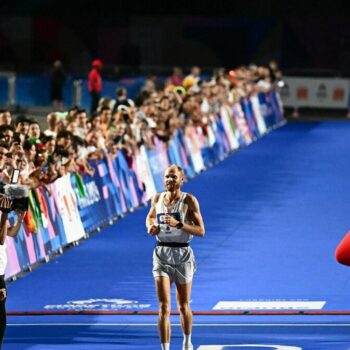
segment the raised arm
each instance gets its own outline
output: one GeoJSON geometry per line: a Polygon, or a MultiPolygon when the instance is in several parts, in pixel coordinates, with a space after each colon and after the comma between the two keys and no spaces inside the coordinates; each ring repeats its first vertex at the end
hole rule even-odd
{"type": "Polygon", "coordinates": [[[159,197],[159,195],[158,193],[154,195],[151,202],[151,207],[148,214],[146,218],[146,225],[148,234],[153,235],[151,236],[156,235],[160,232],[160,228],[157,222],[156,211],[156,205],[158,201],[159,197]]]}

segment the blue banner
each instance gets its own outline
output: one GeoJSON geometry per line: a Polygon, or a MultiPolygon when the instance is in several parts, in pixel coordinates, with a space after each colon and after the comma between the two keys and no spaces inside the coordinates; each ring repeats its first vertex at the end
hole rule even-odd
{"type": "Polygon", "coordinates": [[[90,177],[91,176],[83,175],[83,181],[85,185],[86,191],[86,197],[80,197],[77,183],[77,179],[73,176],[71,176],[72,187],[77,195],[77,201],[79,212],[85,231],[88,232],[95,230],[106,223],[109,219],[105,216],[106,210],[106,204],[104,203],[101,185],[102,181],[100,179],[98,172],[97,166],[97,162],[91,162],[90,165],[95,169],[94,175],[90,177]]]}

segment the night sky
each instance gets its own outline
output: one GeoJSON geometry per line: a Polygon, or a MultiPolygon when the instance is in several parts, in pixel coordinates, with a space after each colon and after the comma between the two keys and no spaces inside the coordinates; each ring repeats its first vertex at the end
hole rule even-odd
{"type": "Polygon", "coordinates": [[[284,1],[157,1],[115,1],[83,2],[28,0],[24,1],[2,1],[0,7],[0,70],[11,69],[22,72],[38,72],[47,70],[55,59],[61,59],[72,74],[79,74],[88,68],[91,60],[97,57],[103,60],[110,75],[117,74],[126,67],[171,67],[175,65],[186,67],[196,64],[208,69],[220,66],[228,68],[250,63],[265,64],[272,59],[277,60],[286,73],[304,72],[327,75],[350,76],[350,18],[345,9],[345,1],[306,1],[302,2],[284,1]]]}

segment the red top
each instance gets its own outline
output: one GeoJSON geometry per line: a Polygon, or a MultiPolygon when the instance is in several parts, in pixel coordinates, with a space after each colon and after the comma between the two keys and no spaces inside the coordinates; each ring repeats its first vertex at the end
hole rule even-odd
{"type": "Polygon", "coordinates": [[[88,76],[88,88],[89,92],[95,91],[96,92],[101,93],[102,89],[102,81],[100,72],[95,68],[92,68],[89,73],[88,76]]]}

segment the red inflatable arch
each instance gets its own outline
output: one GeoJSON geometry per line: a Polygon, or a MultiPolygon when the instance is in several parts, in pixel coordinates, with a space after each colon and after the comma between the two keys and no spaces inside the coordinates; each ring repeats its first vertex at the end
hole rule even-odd
{"type": "Polygon", "coordinates": [[[344,237],[336,249],[335,254],[336,260],[340,263],[344,265],[350,266],[350,230],[344,237]]]}

